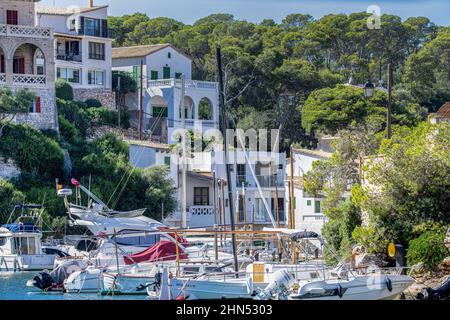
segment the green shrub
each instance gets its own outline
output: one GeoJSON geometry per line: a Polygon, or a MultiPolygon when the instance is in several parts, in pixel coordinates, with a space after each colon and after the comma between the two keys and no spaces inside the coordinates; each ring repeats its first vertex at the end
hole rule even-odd
{"type": "Polygon", "coordinates": [[[102,103],[99,100],[95,99],[88,99],[84,101],[86,102],[85,103],[87,107],[88,108],[98,108],[102,107],[102,103]]]}
{"type": "Polygon", "coordinates": [[[418,263],[422,262],[427,270],[431,270],[435,269],[442,260],[446,257],[447,253],[447,249],[444,244],[445,234],[443,231],[438,232],[434,231],[427,231],[417,238],[414,239],[409,242],[409,247],[407,253],[407,260],[409,265],[414,265],[418,263]]]}
{"type": "Polygon", "coordinates": [[[80,133],[81,137],[85,137],[88,129],[91,125],[89,116],[85,109],[85,105],[83,102],[69,101],[65,101],[61,99],[57,99],[58,114],[64,117],[68,121],[73,124],[80,133]]]}
{"type": "Polygon", "coordinates": [[[7,181],[0,179],[0,224],[6,223],[9,215],[14,207],[14,205],[18,204],[23,203],[25,198],[24,194],[20,191],[11,183],[7,181]]]}
{"type": "Polygon", "coordinates": [[[117,112],[109,110],[105,108],[101,107],[102,108],[90,108],[86,110],[91,122],[100,125],[104,125],[117,126],[118,120],[118,116],[117,112]]]}
{"type": "Polygon", "coordinates": [[[382,253],[386,251],[389,241],[385,236],[385,232],[382,228],[371,225],[367,227],[359,226],[354,229],[352,233],[352,238],[359,244],[365,248],[367,252],[373,254],[382,253]]]}
{"type": "Polygon", "coordinates": [[[9,124],[3,130],[3,135],[0,141],[0,157],[13,160],[22,171],[33,172],[49,178],[61,177],[63,173],[64,161],[64,156],[63,151],[56,141],[48,137],[39,131],[28,126],[16,125],[9,124]]]}
{"type": "Polygon", "coordinates": [[[66,142],[72,142],[79,138],[79,132],[78,130],[73,123],[69,122],[66,118],[60,115],[58,118],[59,124],[59,128],[61,136],[63,137],[66,142]]]}
{"type": "Polygon", "coordinates": [[[60,78],[61,79],[57,79],[56,84],[55,82],[56,97],[63,100],[72,101],[74,98],[73,89],[70,84],[66,81],[60,78]]]}

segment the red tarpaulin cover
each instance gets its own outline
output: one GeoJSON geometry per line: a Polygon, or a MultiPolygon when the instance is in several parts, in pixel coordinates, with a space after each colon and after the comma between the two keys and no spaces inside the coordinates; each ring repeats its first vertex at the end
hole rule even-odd
{"type": "MultiPolygon", "coordinates": [[[[172,260],[176,260],[176,243],[169,241],[161,241],[157,243],[141,252],[131,255],[124,257],[124,261],[128,266],[135,263],[146,262],[165,261],[172,260]]],[[[180,259],[188,259],[188,255],[178,246],[180,259]]]]}

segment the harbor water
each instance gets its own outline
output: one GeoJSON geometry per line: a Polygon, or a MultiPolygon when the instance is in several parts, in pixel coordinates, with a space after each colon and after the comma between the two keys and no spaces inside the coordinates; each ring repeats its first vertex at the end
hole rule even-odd
{"type": "Polygon", "coordinates": [[[46,293],[35,287],[27,287],[26,282],[35,276],[37,272],[6,272],[2,271],[0,274],[0,300],[144,300],[147,296],[103,296],[95,294],[88,294],[84,293],[80,294],[67,294],[54,292],[52,293],[46,293]]]}

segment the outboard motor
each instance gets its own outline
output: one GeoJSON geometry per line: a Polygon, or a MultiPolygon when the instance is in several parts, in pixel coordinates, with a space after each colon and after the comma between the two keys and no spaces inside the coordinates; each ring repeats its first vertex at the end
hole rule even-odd
{"type": "Polygon", "coordinates": [[[445,282],[438,288],[437,289],[427,288],[425,289],[421,292],[417,294],[417,299],[422,300],[450,300],[450,278],[449,276],[445,282]]]}
{"type": "Polygon", "coordinates": [[[46,291],[52,287],[54,283],[54,280],[49,273],[45,272],[40,272],[39,274],[34,277],[33,278],[33,285],[44,291],[46,291]]]}
{"type": "Polygon", "coordinates": [[[278,295],[278,299],[282,300],[287,299],[288,294],[290,289],[294,282],[294,278],[288,270],[284,269],[276,271],[273,275],[273,279],[265,289],[256,294],[256,298],[260,300],[270,300],[274,295],[278,295]]]}

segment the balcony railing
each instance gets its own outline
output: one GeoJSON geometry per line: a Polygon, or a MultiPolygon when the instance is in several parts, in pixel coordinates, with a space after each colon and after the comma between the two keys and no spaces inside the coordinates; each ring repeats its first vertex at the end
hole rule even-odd
{"type": "Polygon", "coordinates": [[[81,52],[71,52],[67,53],[64,51],[57,51],[56,54],[56,59],[59,60],[69,61],[82,62],[82,56],[81,52]]]}
{"type": "Polygon", "coordinates": [[[6,74],[2,73],[0,73],[0,84],[2,84],[6,83],[6,74]]]}
{"type": "MultiPolygon", "coordinates": [[[[194,80],[185,80],[185,84],[186,88],[200,89],[215,90],[217,89],[217,83],[215,82],[202,81],[194,80]]],[[[148,87],[158,87],[167,86],[171,87],[176,86],[181,86],[181,79],[175,79],[171,78],[173,79],[166,79],[152,80],[148,81],[148,87]]]]}
{"type": "Polygon", "coordinates": [[[0,35],[7,36],[27,37],[32,38],[50,38],[53,36],[51,28],[47,28],[31,26],[15,25],[6,25],[2,24],[0,27],[0,35]]]}
{"type": "MultiPolygon", "coordinates": [[[[278,181],[278,180],[276,176],[272,175],[257,175],[256,177],[259,183],[262,188],[266,188],[283,187],[285,183],[278,181]]],[[[237,175],[236,178],[236,186],[241,188],[243,183],[245,187],[257,187],[257,185],[254,179],[249,179],[244,175],[237,175]]]]}
{"type": "Polygon", "coordinates": [[[13,84],[18,85],[45,85],[46,83],[46,76],[42,75],[26,74],[14,74],[13,77],[13,84]]]}
{"type": "Polygon", "coordinates": [[[212,206],[190,206],[189,209],[189,214],[192,216],[200,216],[213,215],[214,213],[214,207],[212,206]]]}

